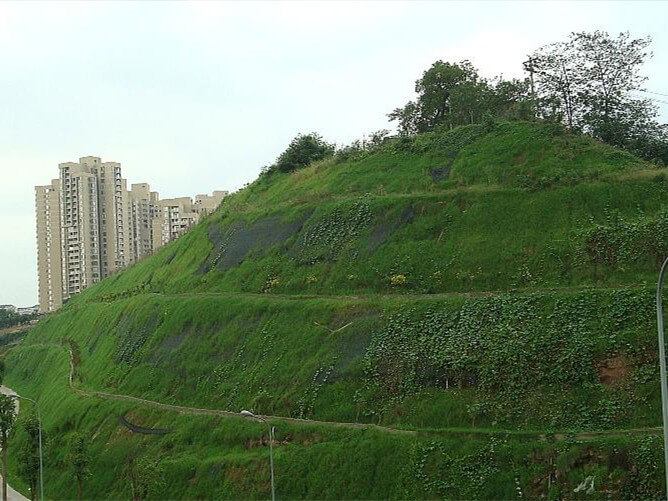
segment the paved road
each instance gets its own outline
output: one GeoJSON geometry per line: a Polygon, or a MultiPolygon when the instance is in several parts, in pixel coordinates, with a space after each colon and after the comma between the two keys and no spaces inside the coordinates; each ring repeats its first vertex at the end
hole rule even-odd
{"type": "MultiPolygon", "coordinates": [[[[8,498],[8,501],[29,501],[28,499],[8,485],[8,490],[7,494],[8,498]]],[[[16,395],[16,392],[5,386],[1,384],[0,389],[0,393],[7,395],[16,395]]],[[[19,411],[19,399],[14,399],[15,403],[16,411],[17,415],[19,411]]],[[[2,493],[1,483],[0,486],[0,497],[2,493]]],[[[0,483],[2,477],[0,475],[0,483]]]]}

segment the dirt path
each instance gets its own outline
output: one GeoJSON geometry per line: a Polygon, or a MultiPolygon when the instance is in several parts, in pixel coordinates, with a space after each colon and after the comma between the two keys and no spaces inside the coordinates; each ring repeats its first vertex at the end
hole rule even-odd
{"type": "MultiPolygon", "coordinates": [[[[661,427],[649,427],[618,430],[582,431],[530,431],[498,429],[467,429],[463,428],[449,429],[408,430],[372,424],[345,422],[333,422],[268,415],[257,415],[271,422],[282,422],[296,424],[329,426],[339,428],[376,430],[381,432],[417,436],[443,436],[443,435],[468,437],[475,436],[513,436],[519,438],[549,441],[585,440],[598,438],[630,436],[659,435],[663,432],[661,427]]],[[[169,404],[128,395],[82,389],[75,386],[74,381],[75,370],[73,353],[70,348],[55,344],[40,344],[26,346],[40,346],[55,347],[66,350],[69,356],[70,368],[68,379],[69,385],[72,390],[83,397],[132,402],[137,404],[187,415],[205,415],[232,418],[244,418],[240,413],[214,409],[191,407],[169,404]]]]}
{"type": "MultiPolygon", "coordinates": [[[[240,413],[213,409],[190,407],[162,403],[129,395],[117,394],[105,392],[86,390],[79,388],[74,385],[74,358],[71,350],[67,349],[69,356],[70,362],[69,385],[71,389],[80,395],[88,397],[95,397],[113,400],[127,401],[168,411],[177,412],[181,414],[198,415],[209,415],[214,416],[244,418],[240,413]]],[[[274,421],[299,424],[314,424],[357,429],[373,429],[391,433],[395,433],[412,435],[416,435],[417,431],[399,429],[371,424],[338,422],[320,421],[278,416],[258,415],[256,416],[270,421],[274,421]]]]}
{"type": "MultiPolygon", "coordinates": [[[[293,301],[316,300],[320,299],[346,302],[355,301],[364,301],[368,302],[393,300],[404,301],[436,300],[456,297],[469,298],[489,297],[506,294],[521,295],[553,293],[564,294],[576,294],[586,291],[598,290],[631,291],[645,288],[644,283],[636,284],[610,284],[605,287],[593,287],[586,285],[574,286],[521,287],[509,289],[477,291],[453,291],[429,294],[419,293],[392,294],[374,293],[368,293],[344,295],[316,294],[273,294],[246,292],[178,292],[174,293],[154,292],[142,292],[122,298],[144,296],[150,297],[181,298],[205,297],[212,298],[240,298],[282,301],[293,301]]],[[[94,297],[88,300],[92,303],[109,302],[98,297],[94,297]]],[[[83,309],[85,304],[76,306],[83,309]]]]}

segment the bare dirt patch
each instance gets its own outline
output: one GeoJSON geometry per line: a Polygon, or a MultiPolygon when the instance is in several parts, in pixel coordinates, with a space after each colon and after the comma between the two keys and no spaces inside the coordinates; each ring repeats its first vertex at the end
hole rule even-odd
{"type": "Polygon", "coordinates": [[[625,355],[620,354],[603,361],[598,365],[597,369],[599,380],[603,385],[610,386],[614,386],[623,382],[632,370],[631,364],[625,355]]]}

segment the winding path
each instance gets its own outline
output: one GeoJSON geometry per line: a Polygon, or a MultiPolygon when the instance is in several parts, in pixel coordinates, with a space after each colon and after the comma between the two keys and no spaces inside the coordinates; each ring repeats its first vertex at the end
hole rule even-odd
{"type": "MultiPolygon", "coordinates": [[[[257,415],[267,421],[311,425],[317,425],[353,429],[366,429],[395,434],[432,436],[447,435],[470,436],[475,435],[500,436],[511,436],[548,441],[584,440],[600,437],[617,437],[635,435],[660,435],[663,427],[649,427],[618,430],[586,431],[524,431],[500,429],[432,429],[419,431],[362,423],[324,421],[268,415],[257,415]]],[[[169,404],[128,395],[81,389],[75,386],[74,381],[75,367],[73,354],[71,349],[62,345],[54,343],[37,343],[25,346],[41,346],[56,347],[68,351],[70,366],[68,378],[69,387],[76,393],[84,397],[131,402],[167,411],[190,415],[206,415],[233,418],[243,418],[240,413],[207,408],[191,407],[169,404]]]]}
{"type": "MultiPolygon", "coordinates": [[[[257,415],[268,421],[302,424],[320,425],[353,429],[371,429],[388,433],[411,435],[460,435],[464,436],[477,435],[487,435],[491,436],[510,435],[547,441],[583,440],[599,437],[608,437],[638,435],[658,435],[662,433],[662,427],[649,427],[618,430],[588,431],[573,432],[565,431],[533,431],[470,429],[437,429],[424,431],[408,430],[372,424],[361,423],[324,421],[268,415],[257,415]]],[[[190,407],[163,403],[128,395],[81,389],[74,386],[74,357],[70,348],[64,348],[69,352],[70,370],[68,378],[70,388],[78,394],[87,397],[94,397],[112,400],[127,401],[164,410],[190,415],[206,415],[242,418],[241,413],[213,409],[190,407]]],[[[48,346],[64,347],[55,343],[48,346]]]]}
{"type": "MultiPolygon", "coordinates": [[[[7,487],[7,497],[8,501],[30,501],[8,484],[7,487]]],[[[0,385],[0,393],[11,396],[17,393],[4,385],[0,385]]],[[[15,404],[16,414],[18,414],[19,410],[19,399],[14,399],[15,404]]],[[[1,486],[0,488],[0,496],[1,494],[1,486]]],[[[0,475],[0,479],[2,478],[0,475]]]]}

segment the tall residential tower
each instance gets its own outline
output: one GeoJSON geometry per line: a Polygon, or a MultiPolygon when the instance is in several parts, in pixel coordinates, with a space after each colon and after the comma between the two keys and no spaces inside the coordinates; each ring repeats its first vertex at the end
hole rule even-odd
{"type": "Polygon", "coordinates": [[[80,158],[79,163],[70,162],[59,164],[60,178],[52,181],[50,185],[35,187],[39,290],[39,311],[43,313],[56,310],[69,298],[102,279],[150,254],[169,241],[179,237],[203,216],[216,208],[228,192],[214,191],[212,196],[197,195],[195,205],[189,197],[160,201],[158,193],[150,191],[148,183],[133,184],[128,192],[126,179],[122,179],[120,162],[102,162],[99,157],[88,156],[80,158]]]}

